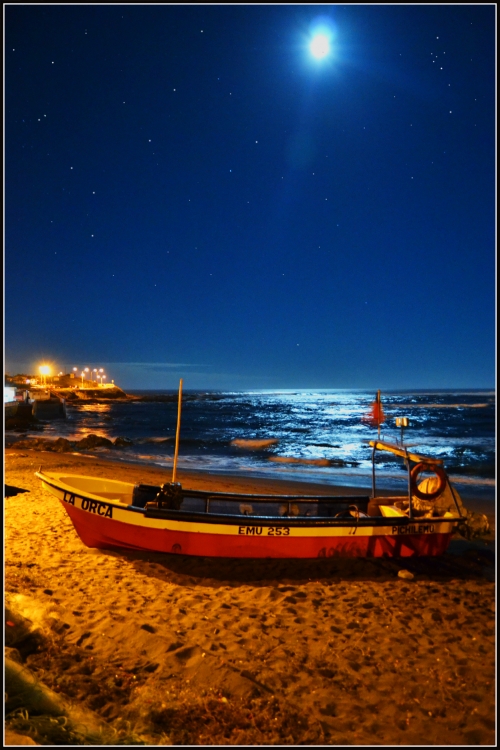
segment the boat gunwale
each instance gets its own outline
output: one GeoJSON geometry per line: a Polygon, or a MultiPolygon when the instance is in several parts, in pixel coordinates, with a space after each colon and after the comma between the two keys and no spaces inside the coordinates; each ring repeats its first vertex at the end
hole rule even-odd
{"type": "MultiPolygon", "coordinates": [[[[95,500],[126,512],[140,513],[146,518],[199,523],[247,526],[262,526],[321,527],[351,527],[361,528],[416,525],[434,523],[453,523],[461,520],[461,517],[447,517],[443,516],[411,518],[405,515],[388,517],[384,516],[333,517],[319,516],[261,516],[245,514],[234,514],[212,513],[205,511],[196,511],[168,509],[146,509],[116,500],[106,499],[89,492],[80,492],[54,484],[54,479],[40,471],[34,474],[48,485],[55,489],[81,499],[95,500]]],[[[354,496],[331,496],[331,500],[353,504],[352,500],[358,499],[369,500],[369,496],[354,496]]],[[[287,498],[299,498],[303,496],[275,496],[264,496],[268,502],[274,499],[278,501],[287,498]]],[[[243,499],[253,497],[249,495],[236,495],[232,493],[216,493],[216,496],[229,495],[235,498],[243,499]]],[[[209,496],[213,494],[206,491],[198,490],[209,496]]],[[[309,496],[313,501],[317,501],[317,497],[309,496]]],[[[74,475],[84,478],[86,475],[74,475]]],[[[103,479],[103,481],[120,481],[103,479]]],[[[318,496],[325,498],[330,496],[318,496]]]]}
{"type": "MultiPolygon", "coordinates": [[[[299,494],[295,495],[264,493],[248,493],[226,492],[196,489],[182,489],[186,497],[213,499],[240,502],[247,499],[259,502],[294,501],[306,503],[329,502],[344,503],[349,501],[370,500],[370,494],[356,495],[311,495],[299,494]]],[[[74,493],[84,493],[94,499],[102,499],[102,496],[80,488],[73,487],[61,479],[64,475],[58,473],[57,476],[62,486],[58,485],[59,489],[74,493]]],[[[93,481],[114,482],[133,488],[142,484],[126,482],[104,478],[95,478],[84,475],[70,475],[79,479],[89,479],[93,481]]],[[[44,473],[39,470],[34,475],[50,484],[47,480],[57,481],[53,476],[44,473]]],[[[161,485],[147,485],[151,487],[161,489],[161,485]]],[[[404,498],[398,495],[396,499],[404,498]]]]}
{"type": "Polygon", "coordinates": [[[198,511],[151,509],[143,512],[145,518],[185,521],[197,523],[221,524],[243,526],[288,526],[294,528],[337,528],[350,527],[363,528],[419,525],[423,524],[450,523],[461,520],[457,517],[423,517],[410,519],[407,515],[397,516],[366,516],[354,517],[296,516],[266,516],[206,513],[198,511]]]}

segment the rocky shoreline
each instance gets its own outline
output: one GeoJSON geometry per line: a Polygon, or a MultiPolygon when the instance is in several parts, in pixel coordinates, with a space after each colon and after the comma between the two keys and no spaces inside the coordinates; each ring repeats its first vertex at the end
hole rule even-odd
{"type": "Polygon", "coordinates": [[[17,449],[25,449],[39,451],[46,451],[59,453],[72,452],[76,450],[93,450],[97,448],[124,448],[133,445],[133,441],[128,438],[119,436],[113,440],[93,434],[86,435],[86,437],[76,441],[60,437],[56,439],[34,438],[17,441],[10,446],[17,449]]]}
{"type": "Polygon", "coordinates": [[[84,401],[94,400],[97,402],[121,399],[128,400],[129,396],[122,389],[117,386],[102,388],[52,388],[51,391],[61,398],[71,402],[84,401]]]}

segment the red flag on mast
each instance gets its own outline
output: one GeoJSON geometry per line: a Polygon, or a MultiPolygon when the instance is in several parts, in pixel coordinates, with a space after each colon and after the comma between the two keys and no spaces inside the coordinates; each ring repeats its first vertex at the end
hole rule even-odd
{"type": "Polygon", "coordinates": [[[376,399],[372,405],[369,413],[364,417],[362,421],[372,426],[377,426],[380,432],[380,425],[385,421],[385,417],[381,403],[380,392],[378,389],[376,399]]]}

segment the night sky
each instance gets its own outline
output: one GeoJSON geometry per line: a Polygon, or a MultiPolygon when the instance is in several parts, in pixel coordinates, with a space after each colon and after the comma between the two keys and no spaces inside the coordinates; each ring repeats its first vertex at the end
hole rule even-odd
{"type": "Polygon", "coordinates": [[[187,389],[373,388],[447,388],[492,387],[495,374],[495,5],[241,6],[13,5],[5,7],[5,365],[9,373],[32,371],[45,360],[57,369],[101,367],[123,388],[175,388],[181,376],[187,389]],[[319,60],[312,56],[309,44],[319,28],[329,38],[329,53],[319,60]]]}

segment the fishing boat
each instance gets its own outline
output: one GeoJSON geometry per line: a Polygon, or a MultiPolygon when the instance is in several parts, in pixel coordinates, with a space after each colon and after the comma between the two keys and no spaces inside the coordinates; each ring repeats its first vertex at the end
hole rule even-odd
{"type": "Polygon", "coordinates": [[[35,474],[42,482],[43,487],[60,500],[83,543],[89,547],[126,549],[199,556],[235,558],[322,558],[338,556],[361,557],[402,557],[439,555],[446,551],[454,528],[464,519],[464,508],[440,460],[411,453],[406,448],[376,440],[369,442],[373,449],[373,481],[372,494],[353,496],[246,494],[187,489],[175,481],[158,486],[129,483],[113,479],[39,471],[35,474]],[[375,457],[378,451],[387,451],[404,459],[408,468],[408,495],[391,497],[377,496],[375,484],[375,457]],[[422,474],[431,472],[432,476],[419,481],[422,474]]]}
{"type": "MultiPolygon", "coordinates": [[[[402,557],[439,555],[446,551],[454,528],[464,519],[464,508],[440,460],[410,452],[407,447],[378,440],[372,441],[372,493],[360,496],[251,494],[188,489],[176,482],[182,391],[182,379],[179,390],[177,426],[172,481],[159,486],[129,483],[117,480],[56,472],[35,472],[44,488],[60,500],[83,543],[89,547],[130,549],[142,551],[225,558],[325,558],[338,556],[361,557],[402,557]],[[401,458],[407,466],[408,490],[406,495],[390,497],[376,495],[376,457],[381,450],[401,458]]],[[[383,417],[379,391],[372,415],[379,427],[383,417]]]]}

